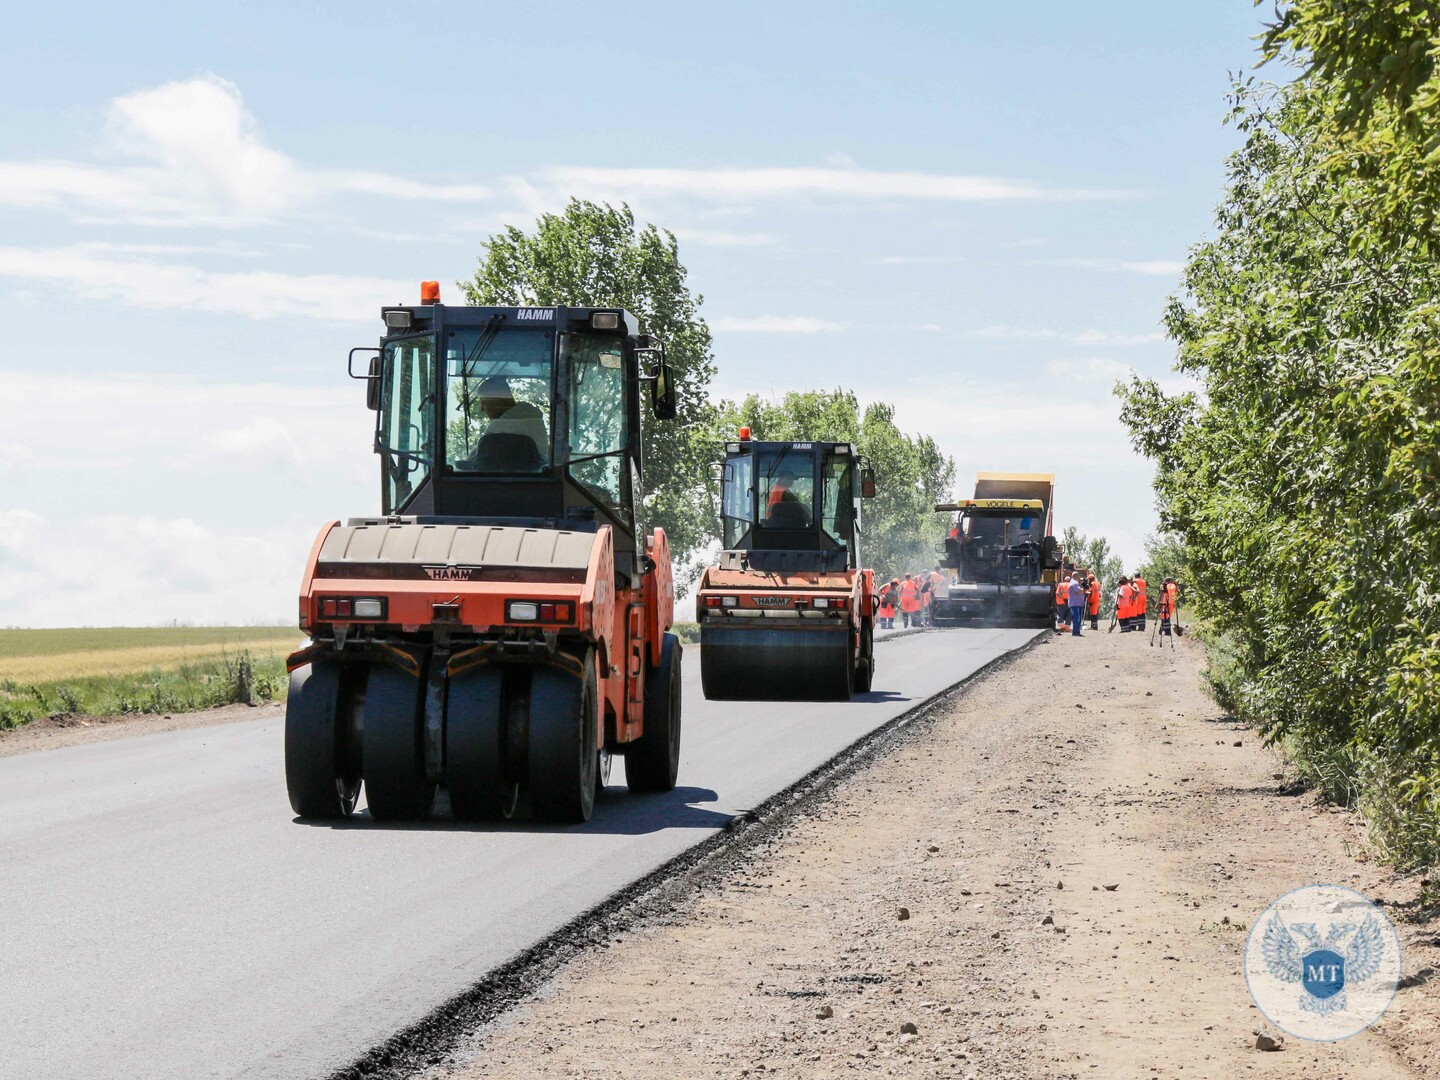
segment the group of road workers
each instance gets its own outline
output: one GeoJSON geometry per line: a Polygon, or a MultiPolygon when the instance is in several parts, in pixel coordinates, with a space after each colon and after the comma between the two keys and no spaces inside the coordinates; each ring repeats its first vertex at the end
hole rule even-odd
{"type": "MultiPolygon", "coordinates": [[[[1102,586],[1092,570],[1074,569],[1068,575],[1062,574],[1057,582],[1055,596],[1056,618],[1056,633],[1063,633],[1068,629],[1072,636],[1082,636],[1082,624],[1088,615],[1091,630],[1097,630],[1102,603],[1102,586]]],[[[1122,575],[1119,579],[1111,629],[1118,625],[1122,633],[1146,630],[1149,609],[1148,582],[1138,574],[1132,577],[1122,575]]],[[[1173,577],[1165,577],[1156,607],[1160,635],[1173,638],[1175,629],[1178,625],[1178,584],[1173,577]]]]}
{"type": "Polygon", "coordinates": [[[898,612],[902,628],[929,626],[933,624],[933,599],[949,586],[950,577],[937,563],[930,572],[906,573],[902,579],[893,579],[879,589],[879,607],[876,615],[879,629],[894,629],[898,612]]]}

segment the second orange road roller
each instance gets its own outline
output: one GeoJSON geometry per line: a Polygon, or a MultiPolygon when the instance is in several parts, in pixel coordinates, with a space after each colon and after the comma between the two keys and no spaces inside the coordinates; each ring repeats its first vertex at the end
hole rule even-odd
{"type": "Polygon", "coordinates": [[[697,594],[703,692],[709,699],[842,699],[871,690],[875,670],[874,633],[875,600],[873,572],[862,568],[859,550],[862,499],[874,494],[874,473],[863,466],[853,444],[829,442],[772,442],[752,440],[744,427],[737,440],[727,443],[721,478],[722,551],[717,564],[705,570],[697,594]]]}

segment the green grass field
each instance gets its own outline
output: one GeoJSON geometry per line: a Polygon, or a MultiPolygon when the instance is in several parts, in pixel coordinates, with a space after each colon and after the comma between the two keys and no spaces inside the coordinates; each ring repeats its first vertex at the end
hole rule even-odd
{"type": "Polygon", "coordinates": [[[188,711],[237,702],[253,703],[282,696],[286,683],[283,659],[304,639],[298,629],[286,627],[165,627],[157,628],[88,628],[45,630],[0,630],[0,728],[18,726],[37,718],[62,713],[102,715],[188,711]]]}

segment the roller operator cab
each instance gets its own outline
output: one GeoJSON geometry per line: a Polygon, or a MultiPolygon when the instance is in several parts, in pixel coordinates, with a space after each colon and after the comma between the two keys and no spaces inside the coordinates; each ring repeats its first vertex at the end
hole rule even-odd
{"type": "Polygon", "coordinates": [[[727,444],[724,462],[719,468],[723,549],[717,564],[704,572],[697,595],[697,617],[700,624],[702,683],[707,698],[848,699],[854,691],[869,692],[874,673],[873,620],[876,607],[872,572],[862,568],[859,550],[862,499],[874,493],[874,476],[860,461],[853,445],[845,443],[754,441],[742,427],[739,439],[727,444]]]}
{"type": "Polygon", "coordinates": [[[384,819],[425,819],[442,788],[457,819],[505,819],[527,804],[540,820],[586,821],[614,754],[622,754],[631,790],[667,790],[674,787],[679,753],[681,647],[672,633],[674,585],[664,530],[645,528],[640,498],[642,412],[662,420],[675,416],[675,386],[660,343],[639,333],[635,315],[616,308],[445,306],[429,281],[417,306],[385,307],[379,348],[351,350],[351,375],[365,382],[380,463],[381,515],[325,525],[315,543],[302,581],[298,617],[312,644],[292,656],[286,727],[286,771],[291,807],[303,818],[335,818],[353,813],[362,784],[371,816],[384,819]]]}
{"type": "Polygon", "coordinates": [[[977,478],[975,498],[956,503],[936,504],[935,511],[955,515],[943,546],[944,564],[953,576],[946,595],[934,599],[933,616],[937,624],[980,622],[1000,625],[1049,626],[1053,621],[1055,587],[1061,564],[1061,553],[1052,529],[1053,476],[1046,474],[981,473],[977,478]]]}

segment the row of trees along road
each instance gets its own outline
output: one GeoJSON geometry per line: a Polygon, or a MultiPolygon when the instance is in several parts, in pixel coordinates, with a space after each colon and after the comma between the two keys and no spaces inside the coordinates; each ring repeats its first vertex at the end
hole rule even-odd
{"type": "Polygon", "coordinates": [[[1295,0],[1282,4],[1263,44],[1264,56],[1289,79],[1279,86],[1243,79],[1234,88],[1231,117],[1245,141],[1230,159],[1214,237],[1191,250],[1182,295],[1171,302],[1166,317],[1181,371],[1199,384],[1195,392],[1167,394],[1154,382],[1136,380],[1121,389],[1124,418],[1137,448],[1155,461],[1162,525],[1180,537],[1194,604],[1209,626],[1210,678],[1221,704],[1286,743],[1309,776],[1367,813],[1373,837],[1401,864],[1424,865],[1440,859],[1440,262],[1440,15],[1435,4],[1295,0]]]}
{"type": "Polygon", "coordinates": [[[490,238],[473,280],[458,283],[468,303],[483,305],[617,305],[637,314],[645,331],[662,339],[676,375],[679,414],[673,423],[645,425],[644,434],[644,502],[647,524],[665,528],[681,579],[694,579],[708,551],[718,540],[717,498],[707,472],[741,424],[749,424],[758,439],[854,441],[879,476],[879,495],[867,505],[862,550],[868,564],[887,576],[933,564],[946,527],[932,505],[949,497],[955,466],[928,436],[909,436],[897,430],[890,405],[873,402],[862,411],[853,393],[789,393],[782,402],[768,402],[752,395],[743,402],[711,401],[708,387],[716,371],[710,332],[698,310],[704,298],[690,294],[674,235],[649,224],[639,228],[630,209],[571,199],[563,213],[542,215],[532,233],[510,226],[490,238]]]}

